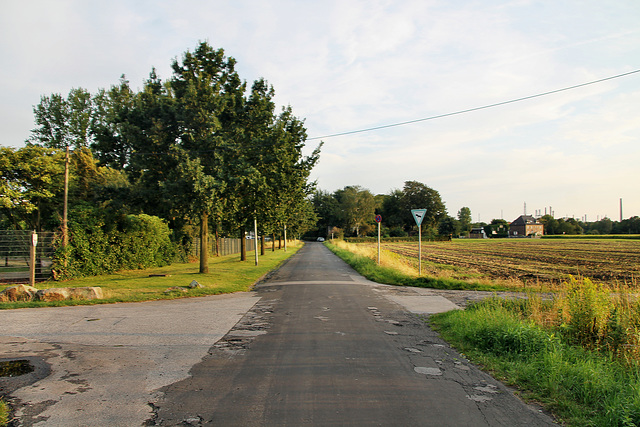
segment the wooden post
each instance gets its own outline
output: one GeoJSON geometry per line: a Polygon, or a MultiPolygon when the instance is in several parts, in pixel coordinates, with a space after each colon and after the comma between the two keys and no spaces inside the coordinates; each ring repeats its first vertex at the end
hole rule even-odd
{"type": "Polygon", "coordinates": [[[200,243],[200,264],[199,273],[209,273],[208,264],[208,213],[203,211],[201,218],[200,243]]]}
{"type": "Polygon", "coordinates": [[[258,266],[258,243],[257,224],[257,220],[258,219],[254,218],[254,243],[255,261],[255,265],[258,266]]]}
{"type": "Polygon", "coordinates": [[[30,286],[35,286],[35,281],[36,253],[36,249],[38,237],[35,229],[31,234],[30,257],[30,286]]]}

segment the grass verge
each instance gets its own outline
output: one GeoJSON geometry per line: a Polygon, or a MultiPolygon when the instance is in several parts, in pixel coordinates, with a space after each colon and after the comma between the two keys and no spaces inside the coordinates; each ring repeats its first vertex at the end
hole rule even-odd
{"type": "Polygon", "coordinates": [[[617,357],[611,352],[586,348],[559,328],[541,326],[530,318],[531,310],[527,305],[539,303],[524,301],[507,301],[496,298],[470,306],[465,309],[430,316],[430,323],[443,337],[472,361],[489,371],[497,378],[508,384],[518,388],[524,398],[540,402],[565,423],[578,426],[640,426],[640,363],[617,357]]]}
{"type": "Polygon", "coordinates": [[[7,404],[2,400],[0,400],[0,427],[3,427],[7,425],[9,421],[9,408],[7,404]]]}
{"type": "Polygon", "coordinates": [[[33,307],[79,305],[171,299],[247,291],[263,276],[274,269],[296,252],[303,245],[290,242],[287,250],[267,251],[265,255],[259,257],[259,265],[256,267],[252,255],[246,262],[240,262],[238,254],[221,257],[211,257],[209,263],[209,273],[199,274],[199,263],[181,263],[163,267],[143,270],[122,271],[114,274],[76,279],[58,282],[49,281],[37,284],[38,288],[43,289],[57,287],[76,287],[97,286],[102,288],[105,299],[86,301],[79,300],[48,302],[14,302],[0,303],[0,309],[9,309],[33,307]],[[185,291],[178,289],[167,292],[168,289],[178,287],[187,288],[193,279],[204,287],[185,291]]]}
{"type": "Polygon", "coordinates": [[[369,247],[337,241],[335,243],[325,242],[326,246],[334,253],[367,279],[384,284],[455,290],[472,290],[495,291],[513,290],[511,288],[495,284],[466,280],[459,280],[451,278],[441,278],[424,275],[420,276],[414,266],[401,256],[388,251],[383,251],[380,266],[377,262],[377,250],[369,247]]]}

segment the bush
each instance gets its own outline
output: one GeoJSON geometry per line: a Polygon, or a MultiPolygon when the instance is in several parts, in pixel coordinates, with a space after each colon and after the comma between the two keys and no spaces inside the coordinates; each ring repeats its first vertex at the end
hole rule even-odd
{"type": "Polygon", "coordinates": [[[125,269],[139,269],[164,266],[171,263],[175,256],[175,246],[170,239],[171,232],[166,223],[159,218],[143,214],[135,215],[109,214],[92,207],[82,207],[71,213],[69,224],[70,243],[66,249],[61,246],[61,240],[55,241],[57,246],[53,269],[55,279],[62,279],[103,274],[125,269]]]}

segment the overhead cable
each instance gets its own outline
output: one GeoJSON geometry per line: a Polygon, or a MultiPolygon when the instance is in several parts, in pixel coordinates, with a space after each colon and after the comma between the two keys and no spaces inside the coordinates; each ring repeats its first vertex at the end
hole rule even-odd
{"type": "Polygon", "coordinates": [[[343,132],[308,138],[307,141],[330,138],[355,134],[402,126],[442,118],[476,111],[532,99],[578,88],[588,86],[638,73],[640,73],[640,69],[584,83],[572,86],[537,94],[500,102],[453,112],[417,119],[401,122],[356,130],[343,132]]]}

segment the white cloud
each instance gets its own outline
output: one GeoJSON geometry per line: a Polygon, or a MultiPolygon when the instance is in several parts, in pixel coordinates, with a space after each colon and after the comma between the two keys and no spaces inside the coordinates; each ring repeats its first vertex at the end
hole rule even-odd
{"type": "MultiPolygon", "coordinates": [[[[639,3],[494,1],[476,2],[359,0],[302,2],[293,0],[214,2],[191,0],[180,1],[101,2],[31,0],[5,3],[0,18],[0,53],[6,66],[0,70],[3,97],[0,101],[0,144],[20,146],[33,126],[31,108],[42,95],[82,86],[92,91],[114,84],[123,72],[136,88],[155,65],[163,79],[169,77],[171,60],[204,39],[237,59],[239,74],[250,82],[262,76],[274,85],[278,104],[291,104],[295,114],[305,119],[311,137],[417,119],[490,104],[560,88],[636,69],[640,58],[639,3]]],[[[637,75],[542,98],[461,115],[372,132],[327,139],[314,174],[322,189],[332,190],[356,183],[379,193],[402,187],[404,180],[419,180],[440,191],[452,214],[465,205],[487,221],[503,212],[506,219],[521,213],[523,202],[529,200],[532,209],[552,205],[558,214],[614,215],[618,198],[625,197],[626,213],[640,215],[640,201],[633,183],[640,181],[638,142],[640,108],[637,75]]]]}

